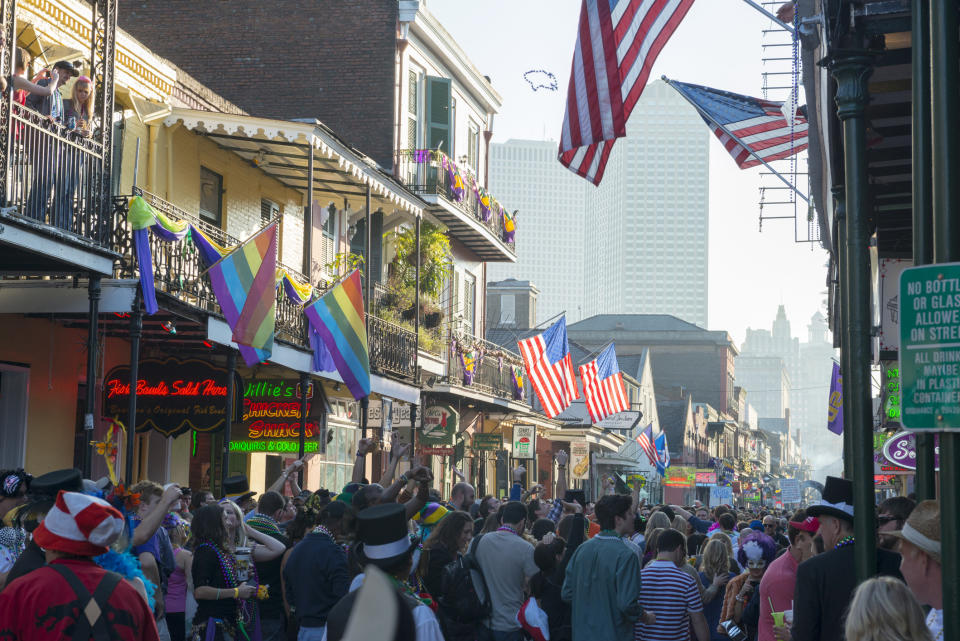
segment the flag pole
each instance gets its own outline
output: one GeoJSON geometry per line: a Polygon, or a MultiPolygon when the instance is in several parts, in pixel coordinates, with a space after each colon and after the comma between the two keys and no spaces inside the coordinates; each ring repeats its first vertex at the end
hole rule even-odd
{"type": "Polygon", "coordinates": [[[249,242],[266,231],[272,226],[279,224],[280,218],[279,216],[272,220],[259,230],[244,241],[232,248],[218,260],[200,273],[199,278],[206,274],[214,267],[243,247],[249,242]]]}
{"type": "Polygon", "coordinates": [[[754,158],[768,169],[809,205],[809,198],[801,192],[779,172],[770,165],[762,158],[752,150],[750,146],[744,142],[723,125],[717,122],[711,117],[698,105],[694,102],[681,91],[674,86],[673,81],[665,76],[660,76],[666,83],[673,88],[693,106],[701,115],[704,118],[719,128],[728,136],[739,144],[754,158]]]}
{"type": "Polygon", "coordinates": [[[795,29],[791,26],[782,21],[774,14],[752,0],[742,0],[748,5],[752,7],[770,19],[779,26],[792,34],[795,34],[795,29]]]}

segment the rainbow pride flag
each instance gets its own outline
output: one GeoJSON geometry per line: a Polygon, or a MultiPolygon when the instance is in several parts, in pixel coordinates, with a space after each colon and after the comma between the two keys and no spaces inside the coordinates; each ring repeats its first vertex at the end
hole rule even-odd
{"type": "Polygon", "coordinates": [[[356,400],[369,395],[371,387],[368,345],[365,323],[365,312],[359,271],[354,270],[351,274],[321,297],[303,309],[311,325],[321,337],[331,356],[338,372],[356,400]]]}
{"type": "Polygon", "coordinates": [[[231,338],[241,347],[240,351],[248,365],[252,366],[269,358],[272,352],[276,319],[276,290],[278,225],[275,221],[211,266],[208,272],[216,298],[233,333],[231,338]]]}

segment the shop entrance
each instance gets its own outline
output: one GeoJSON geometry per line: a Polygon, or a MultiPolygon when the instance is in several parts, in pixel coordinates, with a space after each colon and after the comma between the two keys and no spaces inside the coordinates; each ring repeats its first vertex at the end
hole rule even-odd
{"type": "Polygon", "coordinates": [[[3,446],[0,450],[0,469],[15,469],[23,467],[25,463],[27,407],[29,380],[29,367],[24,365],[0,363],[0,442],[3,446]]]}

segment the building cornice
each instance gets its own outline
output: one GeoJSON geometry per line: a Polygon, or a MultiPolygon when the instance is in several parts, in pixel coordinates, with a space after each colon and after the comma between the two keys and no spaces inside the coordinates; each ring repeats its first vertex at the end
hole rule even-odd
{"type": "Polygon", "coordinates": [[[502,105],[502,98],[470,60],[465,52],[434,16],[421,4],[416,16],[416,20],[410,24],[410,32],[419,39],[447,66],[455,77],[489,113],[497,113],[502,105]]]}

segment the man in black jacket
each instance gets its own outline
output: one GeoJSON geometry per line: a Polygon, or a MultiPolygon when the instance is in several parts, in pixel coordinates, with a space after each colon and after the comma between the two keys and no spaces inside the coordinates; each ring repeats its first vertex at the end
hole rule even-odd
{"type": "Polygon", "coordinates": [[[324,507],[320,513],[318,526],[294,547],[283,569],[287,600],[290,605],[292,618],[299,622],[300,628],[299,640],[322,640],[330,610],[348,592],[350,581],[346,554],[333,538],[346,513],[350,508],[341,502],[333,502],[324,507]]]}
{"type": "MultiPolygon", "coordinates": [[[[854,545],[853,528],[854,518],[852,481],[828,476],[820,504],[812,506],[807,510],[807,516],[816,516],[820,522],[819,533],[824,542],[825,552],[798,565],[793,611],[792,641],[843,641],[843,618],[857,584],[854,560],[854,545]]],[[[877,553],[878,574],[903,578],[899,570],[900,555],[878,548],[877,553]]],[[[873,518],[872,513],[861,518],[873,518]]]]}

